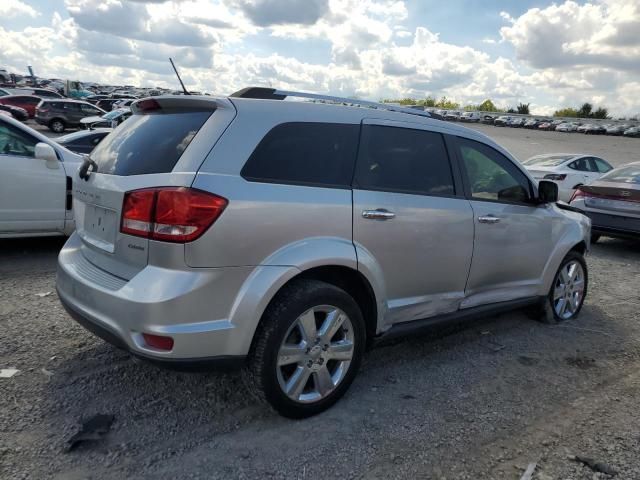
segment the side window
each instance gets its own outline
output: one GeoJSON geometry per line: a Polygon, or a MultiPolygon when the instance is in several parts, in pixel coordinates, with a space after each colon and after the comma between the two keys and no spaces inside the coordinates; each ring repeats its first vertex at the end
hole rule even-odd
{"type": "Polygon", "coordinates": [[[591,166],[588,158],[581,158],[579,159],[574,161],[568,165],[571,168],[578,171],[588,172],[591,171],[591,166]]]}
{"type": "Polygon", "coordinates": [[[241,174],[246,180],[262,182],[345,188],[350,187],[358,144],[359,125],[320,123],[295,122],[281,124],[270,130],[260,142],[243,167],[241,174]]]}
{"type": "Polygon", "coordinates": [[[0,154],[28,157],[34,157],[35,146],[38,142],[37,140],[26,133],[15,127],[0,121],[0,154]]]}
{"type": "Polygon", "coordinates": [[[66,102],[64,105],[64,109],[70,113],[77,113],[80,111],[79,104],[72,102],[66,102]]]}
{"type": "Polygon", "coordinates": [[[82,112],[87,114],[90,115],[96,115],[99,111],[95,108],[92,106],[84,104],[80,104],[80,108],[82,112]]]}
{"type": "Polygon", "coordinates": [[[434,132],[405,128],[371,125],[364,125],[363,130],[355,177],[354,187],[366,190],[377,190],[428,195],[455,195],[454,186],[450,163],[442,135],[434,132]]]}
{"type": "Polygon", "coordinates": [[[473,199],[523,203],[528,202],[531,198],[531,187],[528,178],[509,159],[490,147],[477,142],[465,139],[458,139],[458,147],[469,185],[470,192],[473,199]]]}
{"type": "Polygon", "coordinates": [[[598,172],[603,173],[609,172],[613,168],[601,159],[594,157],[593,160],[595,162],[597,169],[598,172]]]}

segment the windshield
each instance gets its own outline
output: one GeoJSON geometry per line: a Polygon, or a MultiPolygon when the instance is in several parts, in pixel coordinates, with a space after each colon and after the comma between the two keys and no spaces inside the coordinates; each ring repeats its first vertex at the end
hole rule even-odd
{"type": "Polygon", "coordinates": [[[112,120],[116,118],[122,114],[124,112],[121,110],[114,110],[102,115],[102,118],[106,120],[112,120]]]}
{"type": "Polygon", "coordinates": [[[633,164],[635,165],[630,165],[613,170],[600,178],[600,180],[609,182],[630,183],[636,184],[640,184],[640,164],[633,164]]]}
{"type": "Polygon", "coordinates": [[[171,172],[184,151],[210,115],[212,111],[188,111],[177,113],[145,114],[135,114],[129,118],[95,148],[91,154],[91,159],[97,163],[99,173],[118,175],[134,175],[171,172]]]}
{"type": "Polygon", "coordinates": [[[553,166],[557,166],[574,157],[573,156],[559,155],[554,155],[552,156],[534,156],[523,162],[523,165],[532,166],[532,165],[541,166],[546,166],[550,167],[553,166]]]}

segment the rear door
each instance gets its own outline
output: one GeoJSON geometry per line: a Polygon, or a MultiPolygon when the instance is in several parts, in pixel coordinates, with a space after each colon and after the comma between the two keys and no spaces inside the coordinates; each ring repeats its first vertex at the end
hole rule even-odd
{"type": "Polygon", "coordinates": [[[125,193],[134,190],[155,187],[190,186],[197,170],[212,146],[234,116],[235,111],[229,102],[224,109],[214,100],[204,100],[195,98],[162,98],[142,103],[133,116],[109,135],[91,152],[90,159],[96,164],[97,170],[82,178],[77,173],[74,183],[74,206],[77,233],[83,241],[83,253],[88,260],[99,267],[121,278],[129,279],[148,263],[149,240],[120,232],[121,215],[125,193]]]}
{"type": "Polygon", "coordinates": [[[475,237],[472,261],[463,308],[506,301],[533,296],[537,294],[545,264],[551,251],[552,233],[552,214],[546,206],[537,206],[532,203],[533,189],[527,177],[514,163],[501,153],[489,146],[472,140],[456,137],[455,147],[465,183],[465,189],[473,209],[475,228],[475,237]]]}
{"type": "Polygon", "coordinates": [[[386,289],[388,313],[384,323],[389,324],[420,319],[457,310],[462,299],[471,261],[473,242],[473,213],[469,203],[456,183],[442,133],[425,130],[425,125],[400,122],[370,120],[363,122],[360,146],[353,188],[353,233],[359,263],[369,261],[381,271],[386,289]]]}

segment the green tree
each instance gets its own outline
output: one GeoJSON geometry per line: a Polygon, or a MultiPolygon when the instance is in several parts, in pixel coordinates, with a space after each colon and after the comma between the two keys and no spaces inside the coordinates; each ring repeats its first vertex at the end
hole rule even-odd
{"type": "Polygon", "coordinates": [[[587,102],[582,105],[578,111],[578,117],[581,118],[588,118],[592,117],[592,112],[593,106],[589,103],[587,102]]]}
{"type": "Polygon", "coordinates": [[[530,113],[529,108],[530,103],[525,104],[521,103],[518,105],[517,106],[517,113],[521,114],[525,114],[527,115],[530,113]]]}
{"type": "Polygon", "coordinates": [[[458,109],[459,107],[459,103],[458,103],[451,101],[444,96],[434,105],[437,107],[449,110],[454,109],[458,109]]]}
{"type": "Polygon", "coordinates": [[[519,113],[514,109],[515,108],[509,107],[506,112],[507,113],[519,113]]]}
{"type": "Polygon", "coordinates": [[[478,110],[482,111],[493,112],[499,112],[502,110],[495,106],[495,104],[489,99],[487,99],[478,106],[478,110]]]}
{"type": "Polygon", "coordinates": [[[608,110],[607,108],[599,107],[592,115],[593,118],[602,119],[604,119],[608,118],[608,110]]]}
{"type": "Polygon", "coordinates": [[[575,109],[570,107],[566,107],[566,108],[561,109],[554,112],[553,116],[556,117],[578,117],[578,111],[575,109]]]}

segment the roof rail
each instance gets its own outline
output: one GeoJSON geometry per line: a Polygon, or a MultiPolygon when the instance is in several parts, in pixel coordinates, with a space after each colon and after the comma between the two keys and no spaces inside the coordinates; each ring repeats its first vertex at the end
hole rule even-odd
{"type": "Polygon", "coordinates": [[[230,97],[243,98],[282,100],[288,97],[301,98],[339,103],[343,103],[351,105],[379,109],[437,119],[443,119],[440,115],[428,112],[405,107],[382,103],[363,100],[317,94],[312,93],[289,91],[263,87],[247,87],[231,94],[230,97]]]}

